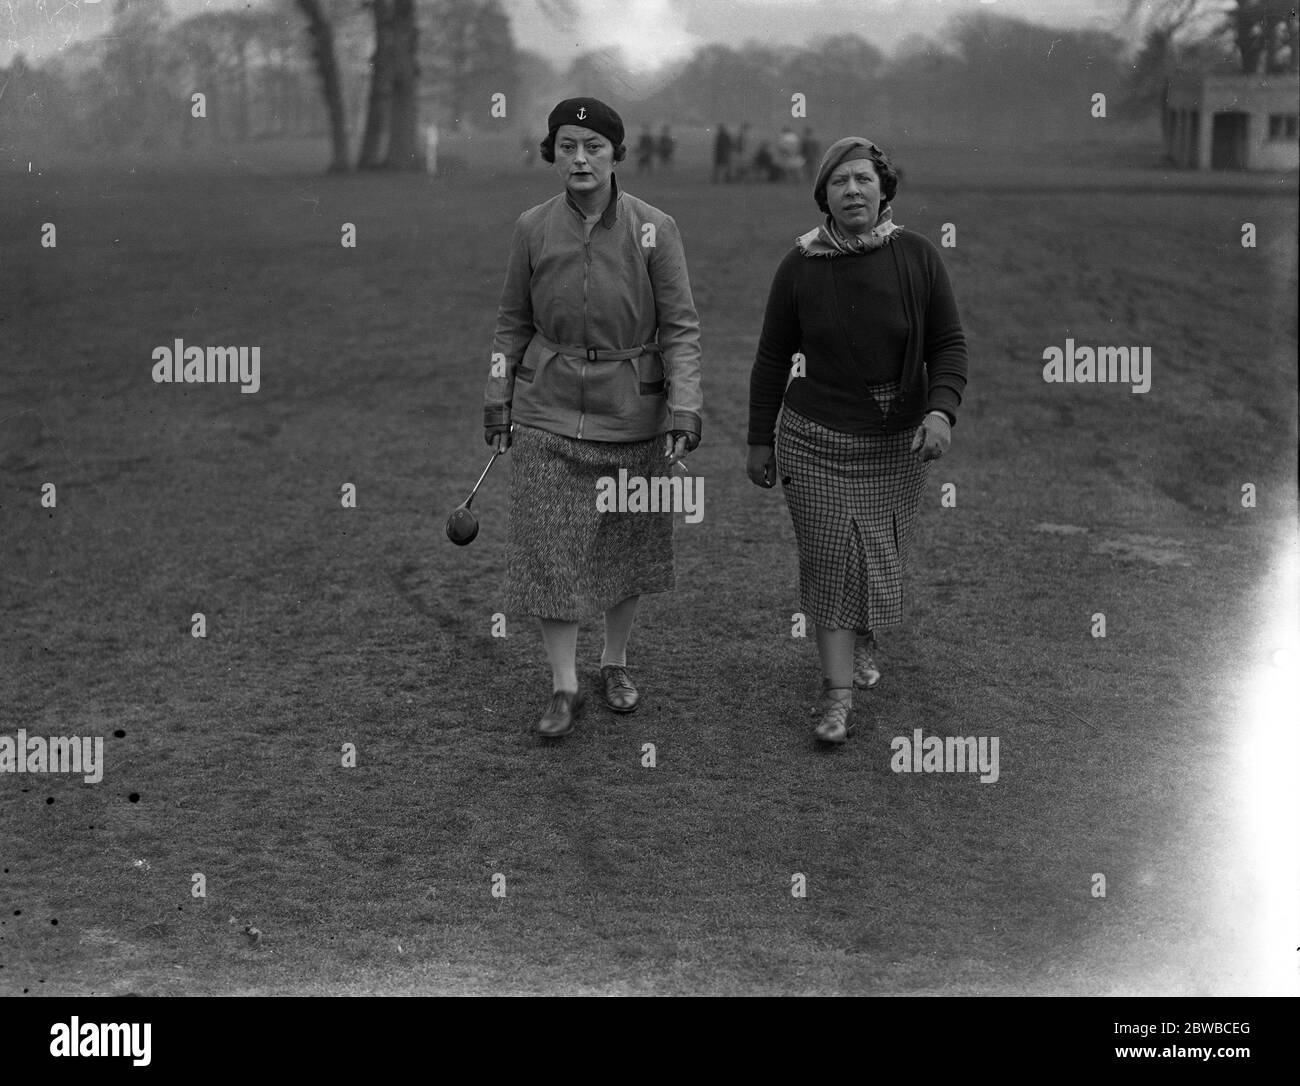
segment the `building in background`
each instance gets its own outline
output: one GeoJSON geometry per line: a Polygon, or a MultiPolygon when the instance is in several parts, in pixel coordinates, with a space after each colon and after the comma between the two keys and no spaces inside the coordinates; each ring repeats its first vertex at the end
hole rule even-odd
{"type": "Polygon", "coordinates": [[[1187,75],[1172,80],[1166,99],[1165,136],[1166,152],[1175,165],[1197,169],[1266,170],[1295,170],[1300,168],[1300,75],[1187,75]]]}

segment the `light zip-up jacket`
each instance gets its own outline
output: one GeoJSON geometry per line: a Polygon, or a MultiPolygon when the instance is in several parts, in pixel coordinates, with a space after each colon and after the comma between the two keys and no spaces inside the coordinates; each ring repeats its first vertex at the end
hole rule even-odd
{"type": "Polygon", "coordinates": [[[674,429],[701,435],[702,399],[698,317],[691,293],[680,235],[672,217],[620,189],[612,178],[610,201],[587,237],[585,217],[566,192],[523,213],[515,224],[492,348],[493,358],[485,396],[484,426],[506,425],[513,421],[572,438],[616,442],[644,441],[674,429]]]}

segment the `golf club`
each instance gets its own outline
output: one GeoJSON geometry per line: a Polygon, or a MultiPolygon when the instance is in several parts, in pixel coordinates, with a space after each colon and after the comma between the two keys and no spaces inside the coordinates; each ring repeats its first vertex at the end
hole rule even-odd
{"type": "Polygon", "coordinates": [[[504,450],[499,450],[494,452],[465,501],[452,512],[447,521],[446,530],[449,539],[458,546],[468,545],[476,538],[479,528],[477,519],[470,509],[470,505],[477,491],[486,477],[493,464],[504,450]]]}

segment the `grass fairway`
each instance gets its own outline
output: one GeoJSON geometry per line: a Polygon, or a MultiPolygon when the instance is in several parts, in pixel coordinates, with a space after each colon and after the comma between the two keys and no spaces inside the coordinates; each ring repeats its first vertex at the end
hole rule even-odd
{"type": "MultiPolygon", "coordinates": [[[[1075,163],[1068,168],[897,145],[905,176],[895,218],[936,241],[952,222],[958,245],[944,251],[970,339],[971,381],[950,456],[932,469],[905,599],[906,625],[883,638],[883,683],[857,699],[859,730],[841,751],[814,751],[805,709],[818,679],[814,644],[789,636],[798,601],[793,533],[779,492],[754,489],[743,475],[747,385],[769,280],[784,251],[818,216],[805,187],[713,187],[693,171],[623,185],[676,217],[684,236],[705,346],[705,438],[690,464],[706,480],[704,521],[678,524],[678,591],[644,600],[630,658],[645,703],[628,719],[591,706],[571,739],[544,747],[529,734],[550,687],[538,630],[523,618],[491,636],[503,599],[506,472],[497,467],[474,502],[483,529],[473,547],[452,547],[442,524],[482,468],[481,397],[510,228],[518,213],[558,191],[551,173],[474,168],[448,177],[315,177],[322,155],[234,163],[109,165],[4,174],[0,218],[0,594],[0,735],[105,736],[104,778],[0,773],[0,993],[432,993],[1249,993],[1263,990],[1268,955],[1289,963],[1292,947],[1260,947],[1259,904],[1271,874],[1257,857],[1250,701],[1278,617],[1294,622],[1295,600],[1276,591],[1280,532],[1295,533],[1296,185],[1075,163]],[[178,338],[195,345],[260,345],[261,390],[151,382],[151,351],[178,338]],[[1043,382],[1043,349],[1076,343],[1152,347],[1152,390],[1043,382]],[[1000,778],[890,772],[890,739],[926,734],[1000,737],[1000,778]],[[38,244],[44,222],[57,224],[57,249],[38,244]],[[356,223],[358,247],[340,246],[341,224],[356,223]],[[1258,247],[1241,247],[1241,223],[1256,224],[1258,247]],[[207,638],[190,636],[192,613],[206,615],[207,638]],[[57,508],[39,504],[45,482],[57,484],[57,508]],[[942,484],[956,484],[956,508],[940,507],[942,484]],[[357,508],[341,507],[342,484],[356,484],[357,508]]],[[[599,624],[584,623],[579,676],[597,677],[599,624]]]]}

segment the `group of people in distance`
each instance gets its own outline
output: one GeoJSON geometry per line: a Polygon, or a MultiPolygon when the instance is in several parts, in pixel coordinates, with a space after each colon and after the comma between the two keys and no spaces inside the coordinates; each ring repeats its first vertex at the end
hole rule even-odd
{"type": "MultiPolygon", "coordinates": [[[[812,181],[821,153],[821,146],[811,126],[806,126],[801,136],[788,125],[773,139],[760,139],[755,147],[750,122],[744,122],[733,132],[720,122],[714,135],[711,182],[760,181],[812,181]]],[[[664,124],[656,136],[650,124],[645,124],[634,146],[636,170],[638,176],[658,172],[666,174],[672,172],[676,143],[669,125],[664,124]]],[[[520,143],[525,164],[532,166],[536,146],[532,137],[524,135],[520,143]]]]}
{"type": "MultiPolygon", "coordinates": [[[[549,739],[569,734],[585,700],[575,663],[580,619],[603,614],[604,640],[597,691],[614,713],[635,711],[642,697],[628,670],[627,649],[640,596],[675,588],[673,512],[603,512],[596,501],[602,477],[662,477],[700,445],[703,416],[700,327],[679,229],[673,217],[621,189],[614,167],[627,156],[623,121],[613,109],[595,98],[573,98],[556,105],[540,148],[565,190],[519,216],[514,226],[492,348],[493,365],[484,396],[484,437],[499,455],[512,451],[505,611],[538,617],[553,690],[535,731],[549,739]]],[[[864,136],[845,136],[830,145],[808,182],[822,221],[795,239],[774,272],[749,383],[744,472],[757,488],[782,487],[798,548],[799,608],[814,627],[823,681],[813,709],[815,738],[826,745],[843,743],[851,729],[854,688],[872,688],[881,677],[874,634],[901,621],[902,574],[930,461],[947,452],[967,379],[966,343],[949,279],[936,246],[892,221],[899,174],[886,152],[864,136]]],[[[676,646],[673,630],[660,639],[676,646]]]]}
{"type": "Polygon", "coordinates": [[[671,172],[675,143],[668,125],[663,125],[657,138],[653,133],[648,123],[643,128],[636,146],[636,165],[638,174],[651,173],[655,168],[655,160],[658,160],[660,172],[671,172]]]}
{"type": "MultiPolygon", "coordinates": [[[[663,125],[658,136],[653,133],[650,124],[645,124],[635,146],[637,174],[641,175],[651,173],[657,169],[663,173],[671,172],[676,144],[669,125],[663,125]]],[[[537,148],[535,138],[526,132],[521,138],[521,149],[525,166],[532,166],[537,148]]]]}
{"type": "Polygon", "coordinates": [[[713,166],[711,179],[714,183],[752,180],[779,181],[797,180],[812,181],[821,153],[821,147],[811,126],[805,126],[802,137],[787,124],[774,141],[762,139],[750,154],[753,141],[750,123],[744,122],[733,136],[724,123],[718,123],[713,142],[713,166]]]}

